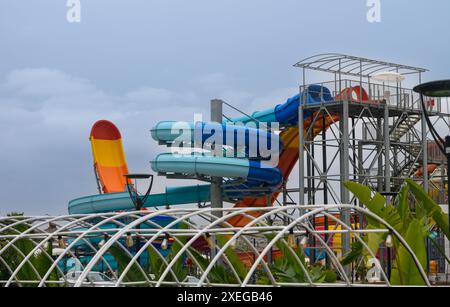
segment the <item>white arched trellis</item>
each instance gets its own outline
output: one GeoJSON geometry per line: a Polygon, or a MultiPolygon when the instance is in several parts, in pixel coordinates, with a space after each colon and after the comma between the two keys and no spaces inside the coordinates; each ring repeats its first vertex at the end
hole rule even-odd
{"type": "MultiPolygon", "coordinates": [[[[315,248],[326,254],[329,266],[336,272],[338,279],[334,286],[363,286],[363,280],[351,280],[347,268],[342,265],[329,241],[325,241],[323,235],[327,233],[330,241],[335,235],[351,234],[354,239],[360,242],[370,257],[376,258],[365,242],[363,236],[368,233],[390,233],[409,252],[426,285],[430,286],[427,275],[413,251],[401,235],[385,221],[364,208],[343,204],[337,205],[296,206],[261,208],[198,209],[176,208],[166,210],[78,215],[26,217],[0,217],[0,286],[130,286],[258,286],[258,276],[266,276],[265,282],[275,286],[330,286],[325,283],[316,281],[311,273],[310,268],[287,237],[292,236],[298,241],[307,236],[315,239],[315,248]],[[302,280],[279,280],[272,264],[272,251],[281,245],[285,247],[284,253],[288,253],[295,266],[301,270],[302,280]],[[378,229],[356,229],[340,220],[335,213],[348,210],[360,216],[370,217],[385,227],[378,229]],[[311,221],[318,216],[327,216],[336,225],[330,230],[315,229],[311,221]],[[140,257],[151,255],[153,261],[158,260],[161,267],[156,273],[140,257]],[[244,227],[235,227],[228,222],[232,217],[244,217],[249,221],[244,227]],[[253,259],[245,268],[238,257],[243,254],[252,255],[253,259]],[[215,275],[218,265],[230,275],[220,281],[215,275]],[[80,264],[76,270],[62,265],[69,259],[80,264]],[[271,224],[275,217],[280,217],[288,223],[271,224]],[[159,246],[164,240],[172,242],[167,250],[159,246]],[[262,248],[252,243],[256,238],[263,241],[262,248]],[[158,221],[161,217],[169,221],[162,226],[158,221]],[[216,241],[218,237],[226,238],[225,242],[216,241]],[[140,246],[131,245],[137,238],[140,246]],[[181,262],[184,274],[178,271],[181,262]],[[102,275],[97,271],[102,263],[102,275]],[[99,273],[101,278],[94,279],[99,273]],[[69,276],[68,271],[75,274],[69,276]],[[116,254],[112,255],[113,247],[116,254]]],[[[384,286],[390,286],[386,272],[380,271],[384,286]]]]}

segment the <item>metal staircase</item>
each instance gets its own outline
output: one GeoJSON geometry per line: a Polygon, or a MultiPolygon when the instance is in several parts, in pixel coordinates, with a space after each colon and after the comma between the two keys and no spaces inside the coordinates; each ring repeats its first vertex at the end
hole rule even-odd
{"type": "Polygon", "coordinates": [[[400,117],[391,129],[390,135],[391,137],[391,141],[394,142],[399,142],[403,136],[415,126],[421,119],[421,115],[417,114],[413,114],[407,115],[408,114],[405,115],[400,117]]]}

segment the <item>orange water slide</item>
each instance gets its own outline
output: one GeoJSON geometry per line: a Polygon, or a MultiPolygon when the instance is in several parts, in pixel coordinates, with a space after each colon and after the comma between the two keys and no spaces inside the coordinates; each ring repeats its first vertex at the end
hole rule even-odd
{"type": "Polygon", "coordinates": [[[100,120],[94,124],[91,130],[90,139],[94,162],[94,166],[99,184],[100,184],[103,193],[109,193],[124,192],[126,188],[127,180],[124,175],[128,174],[128,169],[123,148],[121,135],[119,130],[112,122],[105,120],[100,120]]]}
{"type": "MultiPolygon", "coordinates": [[[[278,167],[281,171],[285,182],[287,181],[299,158],[299,140],[298,127],[292,127],[279,134],[284,146],[279,158],[279,163],[278,167]]],[[[276,200],[280,193],[276,192],[271,195],[270,200],[270,204],[267,203],[268,199],[266,197],[252,198],[245,198],[234,205],[238,208],[243,207],[262,207],[271,206],[276,200]]],[[[317,120],[312,128],[314,137],[320,134],[324,130],[328,129],[331,125],[339,120],[339,115],[332,115],[332,117],[327,116],[325,120],[325,127],[323,127],[323,120],[317,120]]],[[[229,223],[237,227],[242,227],[249,223],[250,219],[245,216],[238,215],[228,220],[229,223]]],[[[313,119],[317,116],[315,112],[311,117],[305,118],[305,130],[309,129],[313,119]]],[[[256,211],[250,214],[256,217],[261,215],[261,212],[256,212],[256,211]]]]}

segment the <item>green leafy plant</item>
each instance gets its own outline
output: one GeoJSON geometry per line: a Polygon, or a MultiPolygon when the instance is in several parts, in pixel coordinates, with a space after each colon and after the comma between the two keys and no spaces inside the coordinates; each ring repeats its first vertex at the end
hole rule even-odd
{"type": "MultiPolygon", "coordinates": [[[[50,269],[53,263],[53,261],[51,257],[53,250],[51,242],[45,247],[40,248],[37,252],[33,253],[29,259],[21,265],[27,255],[30,255],[35,247],[35,243],[29,239],[25,238],[21,238],[16,241],[1,255],[3,259],[8,265],[9,269],[2,263],[0,263],[0,278],[5,281],[11,277],[11,273],[18,270],[15,276],[18,281],[15,285],[23,287],[30,287],[37,286],[37,283],[25,283],[20,281],[39,281],[50,269]]],[[[16,235],[26,231],[30,228],[22,223],[13,227],[9,230],[2,233],[6,235],[16,235]]],[[[51,281],[46,285],[51,287],[58,286],[56,283],[50,283],[53,281],[58,281],[59,277],[57,269],[53,269],[48,277],[47,281],[51,281]]],[[[19,217],[24,214],[18,213],[11,213],[7,216],[15,216],[19,217]]],[[[0,242],[0,249],[4,247],[9,241],[0,242]]]]}
{"type": "MultiPolygon", "coordinates": [[[[421,187],[411,180],[407,180],[405,186],[401,189],[398,199],[398,205],[386,204],[386,200],[381,194],[373,192],[370,188],[355,182],[346,182],[345,185],[366,208],[385,221],[403,237],[413,251],[419,261],[423,269],[426,265],[426,247],[425,240],[430,234],[430,230],[435,223],[440,228],[448,238],[448,218],[441,209],[427,194],[421,187]],[[417,199],[415,212],[412,212],[409,205],[409,199],[410,191],[417,199]]],[[[393,241],[394,259],[390,283],[397,285],[422,285],[425,283],[419,270],[411,255],[394,235],[393,241]]],[[[346,265],[351,263],[363,256],[367,257],[368,253],[360,242],[357,242],[352,245],[352,249],[341,262],[346,265]]],[[[365,236],[365,240],[371,251],[375,254],[378,252],[381,244],[385,241],[388,234],[370,233],[365,236]]],[[[367,216],[368,229],[383,229],[387,228],[383,224],[368,216],[367,216]]]]}
{"type": "MultiPolygon", "coordinates": [[[[223,284],[237,284],[239,281],[237,277],[242,281],[247,275],[248,271],[244,264],[237,253],[233,249],[230,245],[224,253],[228,260],[228,264],[224,261],[214,264],[210,271],[208,275],[208,281],[212,283],[223,284]],[[232,272],[232,268],[236,272],[237,276],[232,272]]],[[[199,265],[201,271],[205,271],[210,265],[211,259],[206,258],[197,251],[191,248],[190,252],[194,259],[199,265]]],[[[223,247],[228,241],[228,237],[221,235],[215,235],[216,241],[219,247],[223,247]]]]}
{"type": "MultiPolygon", "coordinates": [[[[336,282],[337,278],[336,272],[321,265],[309,265],[306,261],[304,252],[302,247],[298,246],[294,249],[295,253],[292,252],[287,243],[283,240],[278,240],[275,244],[280,251],[282,256],[275,259],[269,266],[270,269],[274,277],[278,282],[287,283],[308,283],[309,281],[306,275],[305,269],[313,283],[332,283],[336,282]]],[[[272,284],[268,276],[262,275],[257,282],[260,284],[272,284]]],[[[273,237],[271,236],[266,236],[270,241],[273,237]]]]}

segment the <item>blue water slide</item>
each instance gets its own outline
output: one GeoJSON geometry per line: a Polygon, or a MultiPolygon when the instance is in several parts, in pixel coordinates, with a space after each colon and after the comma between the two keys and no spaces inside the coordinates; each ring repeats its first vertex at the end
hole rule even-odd
{"type": "MultiPolygon", "coordinates": [[[[282,175],[278,168],[269,166],[259,161],[254,161],[247,159],[225,158],[206,156],[182,156],[167,154],[163,154],[156,157],[151,163],[152,169],[160,173],[179,173],[194,175],[199,174],[209,176],[225,177],[230,186],[223,189],[224,196],[230,196],[238,198],[253,195],[253,188],[261,188],[274,189],[282,183],[282,175]],[[235,181],[240,183],[234,185],[235,181]],[[246,188],[250,192],[245,192],[246,188]]],[[[228,122],[246,124],[252,122],[257,126],[259,122],[267,123],[278,122],[283,126],[296,125],[298,121],[298,108],[301,103],[314,104],[323,104],[334,100],[328,88],[318,85],[310,85],[305,92],[290,98],[284,103],[263,111],[258,111],[249,116],[234,118],[223,125],[218,124],[227,131],[224,135],[225,140],[227,135],[238,133],[238,129],[246,129],[245,135],[259,136],[269,141],[275,139],[279,141],[278,136],[260,129],[248,128],[228,128],[228,122]]],[[[133,205],[127,192],[121,193],[103,194],[79,198],[71,201],[69,205],[69,213],[74,214],[133,210],[133,205]]],[[[150,195],[144,207],[152,207],[199,203],[210,201],[210,185],[195,185],[189,186],[166,188],[165,193],[150,195]]],[[[163,144],[167,144],[173,142],[177,135],[173,135],[173,122],[161,122],[153,128],[151,132],[153,138],[163,144]]],[[[186,124],[190,131],[199,131],[208,123],[186,124]]],[[[245,147],[249,147],[248,137],[239,144],[245,147]]],[[[206,133],[202,137],[202,142],[207,143],[210,135],[206,133]]],[[[188,142],[195,142],[195,132],[190,138],[184,141],[188,142]]],[[[305,118],[311,116],[309,112],[305,112],[305,118]]]]}
{"type": "Polygon", "coordinates": [[[151,130],[152,138],[161,144],[170,145],[175,142],[184,146],[194,146],[198,148],[205,148],[205,145],[210,145],[217,142],[222,142],[222,145],[229,145],[233,148],[235,153],[244,152],[246,157],[250,157],[257,158],[260,153],[260,149],[263,145],[264,150],[282,150],[282,143],[278,135],[265,129],[258,129],[242,125],[229,123],[227,124],[199,122],[195,123],[168,121],[162,121],[155,125],[151,130]]]}
{"type": "MultiPolygon", "coordinates": [[[[258,122],[278,122],[282,125],[298,125],[298,109],[301,103],[305,103],[309,105],[320,104],[335,101],[329,89],[320,85],[309,85],[304,93],[298,94],[288,99],[285,103],[277,105],[276,107],[261,111],[254,112],[250,117],[248,116],[240,117],[231,119],[232,122],[240,122],[244,123],[257,121],[258,122]]],[[[305,112],[305,118],[311,115],[307,112],[305,112]]]]}
{"type": "MultiPolygon", "coordinates": [[[[100,194],[78,198],[70,201],[68,206],[69,214],[80,214],[99,213],[115,211],[129,211],[134,209],[134,206],[131,200],[128,192],[122,192],[120,193],[116,193],[100,194]]],[[[194,186],[172,187],[167,187],[164,193],[150,195],[144,205],[146,207],[163,207],[173,205],[177,205],[193,203],[202,203],[210,200],[210,185],[196,185],[194,186]]]]}
{"type": "Polygon", "coordinates": [[[201,155],[186,155],[160,154],[151,162],[151,166],[154,171],[160,173],[175,173],[193,175],[199,174],[203,175],[230,178],[238,178],[261,183],[262,186],[274,187],[282,184],[282,174],[278,168],[270,166],[259,161],[251,161],[247,159],[226,158],[201,155]]]}
{"type": "MultiPolygon", "coordinates": [[[[238,191],[255,188],[276,188],[282,183],[282,176],[278,169],[247,159],[226,158],[200,155],[178,155],[164,154],[159,156],[151,162],[153,170],[160,173],[174,173],[192,175],[201,175],[222,177],[226,178],[244,180],[244,183],[232,188],[224,188],[223,193],[227,196],[242,197],[248,193],[238,191]]],[[[237,141],[234,134],[244,131],[246,136],[263,137],[268,141],[275,138],[280,143],[279,136],[259,129],[225,124],[189,123],[180,123],[164,121],[157,124],[151,131],[153,138],[163,144],[176,141],[185,142],[199,146],[208,141],[216,130],[222,130],[224,143],[231,139],[237,141]],[[182,134],[187,130],[188,134],[182,134]]],[[[290,98],[284,103],[270,109],[256,112],[251,115],[232,119],[227,122],[247,124],[251,123],[264,123],[279,122],[282,126],[298,124],[298,109],[301,103],[314,104],[319,104],[334,100],[328,89],[319,85],[310,85],[306,92],[290,98]]],[[[249,146],[250,138],[245,138],[245,141],[241,141],[237,146],[249,146]]],[[[305,117],[310,116],[306,111],[305,117]]]]}

